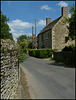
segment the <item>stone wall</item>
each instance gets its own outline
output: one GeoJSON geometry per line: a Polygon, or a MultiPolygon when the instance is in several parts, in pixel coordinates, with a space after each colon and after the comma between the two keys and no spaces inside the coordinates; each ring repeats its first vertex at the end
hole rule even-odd
{"type": "Polygon", "coordinates": [[[38,43],[38,48],[52,48],[52,30],[51,29],[41,34],[39,34],[38,40],[39,38],[38,43]],[[41,42],[39,37],[42,36],[42,39],[41,42]]]}
{"type": "Polygon", "coordinates": [[[1,67],[0,65],[1,73],[1,99],[13,99],[16,92],[16,90],[18,86],[18,82],[19,70],[18,55],[18,45],[14,42],[9,39],[3,40],[2,38],[0,42],[1,42],[0,46],[1,44],[0,56],[1,54],[1,65],[0,63],[1,67]]]}
{"type": "MultiPolygon", "coordinates": [[[[75,65],[75,52],[61,51],[63,52],[54,52],[53,54],[53,58],[58,61],[63,62],[67,63],[65,64],[75,65]]],[[[75,67],[75,66],[74,65],[74,67],[75,67]]]]}

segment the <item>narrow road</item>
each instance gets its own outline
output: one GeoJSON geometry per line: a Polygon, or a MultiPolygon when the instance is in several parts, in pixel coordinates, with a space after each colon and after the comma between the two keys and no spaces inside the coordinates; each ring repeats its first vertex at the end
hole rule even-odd
{"type": "Polygon", "coordinates": [[[75,97],[75,68],[68,68],[63,65],[58,64],[54,62],[47,60],[40,59],[32,57],[30,57],[27,59],[28,60],[22,63],[21,64],[22,67],[24,72],[25,72],[29,88],[31,99],[74,99],[75,97]]]}

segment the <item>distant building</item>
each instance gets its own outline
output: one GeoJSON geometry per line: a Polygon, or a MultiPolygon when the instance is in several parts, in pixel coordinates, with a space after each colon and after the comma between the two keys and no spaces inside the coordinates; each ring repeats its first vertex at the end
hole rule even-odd
{"type": "Polygon", "coordinates": [[[35,34],[33,32],[33,40],[35,38],[35,34]]]}
{"type": "Polygon", "coordinates": [[[36,48],[37,48],[37,38],[35,34],[33,32],[32,36],[33,34],[32,38],[33,36],[33,49],[36,48]]]}
{"type": "Polygon", "coordinates": [[[58,18],[55,20],[51,22],[51,18],[46,18],[46,26],[42,29],[44,30],[41,30],[37,37],[38,46],[39,50],[41,48],[48,48],[61,50],[66,46],[68,46],[72,44],[75,44],[75,41],[73,41],[69,40],[66,44],[65,41],[65,37],[69,35],[68,34],[69,31],[67,27],[68,25],[68,23],[64,24],[66,23],[62,23],[64,22],[62,21],[66,19],[63,17],[68,17],[68,7],[62,7],[62,15],[58,18]]]}

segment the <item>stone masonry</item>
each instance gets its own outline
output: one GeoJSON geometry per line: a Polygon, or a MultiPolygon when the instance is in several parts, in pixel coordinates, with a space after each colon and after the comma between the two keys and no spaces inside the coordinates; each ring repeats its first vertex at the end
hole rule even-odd
{"type": "Polygon", "coordinates": [[[19,70],[18,55],[18,45],[14,42],[9,39],[3,40],[2,38],[1,40],[1,45],[0,43],[1,47],[0,53],[1,57],[1,62],[0,66],[1,72],[1,99],[13,99],[16,92],[16,90],[18,86],[18,78],[19,72],[18,74],[19,70]]]}
{"type": "Polygon", "coordinates": [[[69,35],[68,34],[69,31],[67,27],[68,25],[68,23],[66,23],[66,24],[62,22],[66,19],[63,17],[65,16],[61,17],[59,21],[56,23],[52,29],[52,49],[56,49],[60,51],[61,50],[66,46],[69,46],[73,44],[74,45],[75,45],[75,41],[73,40],[72,42],[71,38],[66,44],[65,41],[65,37],[69,35]]]}
{"type": "Polygon", "coordinates": [[[56,50],[60,51],[66,46],[73,45],[71,44],[75,45],[75,41],[73,41],[70,39],[66,44],[65,41],[65,37],[68,36],[69,31],[67,27],[68,25],[68,23],[64,23],[63,21],[65,21],[65,16],[67,19],[68,15],[68,7],[62,7],[61,11],[62,13],[62,15],[58,18],[55,20],[51,22],[49,20],[49,22],[40,32],[37,37],[38,42],[37,40],[38,44],[38,49],[43,48],[45,48],[58,49],[56,50]]]}

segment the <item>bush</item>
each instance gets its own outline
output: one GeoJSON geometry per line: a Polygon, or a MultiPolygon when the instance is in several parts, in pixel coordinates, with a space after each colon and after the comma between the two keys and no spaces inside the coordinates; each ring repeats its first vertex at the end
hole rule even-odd
{"type": "Polygon", "coordinates": [[[19,58],[19,63],[23,62],[27,59],[27,55],[23,52],[25,51],[21,49],[19,51],[19,55],[18,60],[19,58]]]}
{"type": "Polygon", "coordinates": [[[29,55],[34,57],[41,58],[47,58],[52,56],[54,50],[55,51],[57,49],[29,49],[29,55]]]}
{"type": "Polygon", "coordinates": [[[69,46],[64,46],[66,47],[61,50],[63,51],[75,51],[75,49],[76,47],[73,45],[69,46]]]}

